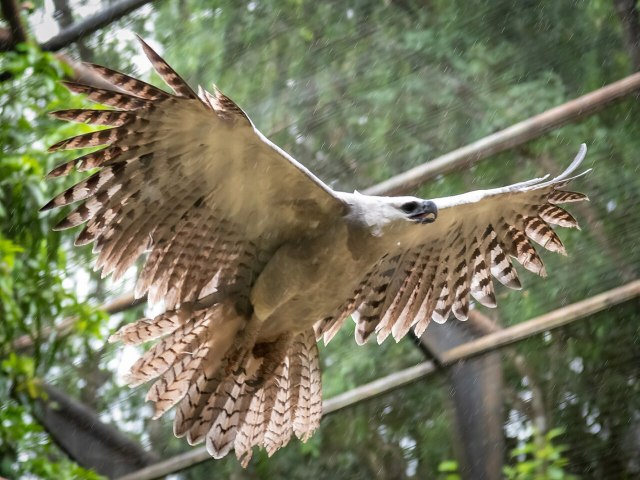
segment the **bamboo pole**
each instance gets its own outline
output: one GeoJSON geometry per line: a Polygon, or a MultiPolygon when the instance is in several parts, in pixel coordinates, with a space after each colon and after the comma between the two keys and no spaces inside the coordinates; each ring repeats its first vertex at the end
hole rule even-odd
{"type": "Polygon", "coordinates": [[[640,280],[635,280],[625,285],[594,296],[584,300],[553,311],[535,318],[495,332],[451,349],[443,353],[441,359],[443,364],[448,365],[470,357],[488,352],[533,336],[542,332],[558,328],[631,299],[640,296],[640,280]]]}
{"type": "Polygon", "coordinates": [[[442,174],[466,168],[491,156],[508,150],[540,137],[548,131],[582,119],[595,113],[619,99],[640,89],[640,72],[631,75],[516,124],[404,172],[365,190],[364,193],[371,195],[395,195],[409,192],[442,174]]]}
{"type": "MultiPolygon", "coordinates": [[[[459,361],[497,349],[533,336],[546,331],[564,326],[593,314],[640,296],[640,279],[627,284],[524,322],[493,333],[451,349],[442,354],[442,360],[445,365],[450,365],[459,361]]],[[[394,373],[331,398],[323,402],[323,415],[327,415],[405,386],[429,375],[437,371],[435,363],[428,361],[394,373]]],[[[150,480],[174,473],[212,458],[204,447],[199,447],[119,478],[118,480],[150,480]]]]}
{"type": "Polygon", "coordinates": [[[436,371],[436,365],[430,361],[426,361],[412,367],[399,371],[352,389],[329,399],[323,401],[323,416],[336,412],[361,402],[405,386],[436,371]]]}

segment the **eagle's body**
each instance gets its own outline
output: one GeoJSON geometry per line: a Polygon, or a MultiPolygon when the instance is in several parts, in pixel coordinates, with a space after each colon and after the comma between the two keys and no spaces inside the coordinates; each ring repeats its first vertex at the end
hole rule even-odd
{"type": "Polygon", "coordinates": [[[131,386],[155,379],[147,398],[155,403],[157,417],[177,404],[174,432],[194,443],[205,440],[210,454],[221,458],[233,448],[246,466],[254,446],[264,446],[270,454],[287,443],[293,432],[305,441],[318,426],[321,414],[320,373],[316,338],[328,342],[350,315],[356,323],[356,341],[361,345],[374,333],[379,343],[391,334],[397,341],[412,329],[420,337],[432,319],[443,323],[451,313],[460,320],[467,319],[471,297],[484,306],[495,307],[492,276],[510,288],[521,288],[511,257],[536,274],[545,275],[544,267],[530,240],[551,251],[564,253],[563,244],[548,224],[577,228],[577,221],[557,204],[587,199],[581,194],[562,190],[586,154],[584,145],[565,173],[553,179],[540,178],[507,187],[430,200],[413,197],[380,197],[334,191],[263,136],[240,108],[221,93],[195,92],[143,41],[145,52],[175,95],[103,66],[90,66],[115,86],[111,91],[68,82],[66,86],[116,110],[67,110],[53,113],[59,118],[112,127],[58,142],[51,150],[106,146],[55,168],[50,177],[98,167],[98,172],[51,200],[45,209],[85,200],[57,226],[65,229],[86,223],[76,243],[93,243],[103,275],[121,276],[142,253],[149,252],[134,292],[166,307],[163,314],[124,326],[111,339],[133,344],[159,339],[132,368],[129,378],[131,386]]]}
{"type": "Polygon", "coordinates": [[[349,294],[356,291],[362,278],[373,269],[378,261],[401,242],[403,230],[415,226],[403,218],[386,216],[372,199],[363,195],[335,192],[345,203],[344,214],[336,216],[333,223],[321,223],[318,228],[306,232],[296,239],[283,244],[274,254],[257,279],[250,297],[255,315],[263,321],[264,331],[260,337],[268,340],[287,332],[299,333],[311,328],[319,320],[340,313],[342,305],[349,299],[349,294]],[[334,258],[340,258],[340,262],[335,262],[334,258]]]}

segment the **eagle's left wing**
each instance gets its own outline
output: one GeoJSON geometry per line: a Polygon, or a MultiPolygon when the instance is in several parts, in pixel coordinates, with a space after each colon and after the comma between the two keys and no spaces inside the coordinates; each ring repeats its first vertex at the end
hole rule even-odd
{"type": "MultiPolygon", "coordinates": [[[[364,293],[355,301],[359,305],[353,316],[356,323],[356,341],[362,345],[374,331],[380,343],[391,333],[397,341],[413,327],[416,335],[421,336],[431,319],[442,324],[452,312],[460,321],[468,317],[470,295],[481,304],[494,308],[496,304],[492,276],[508,287],[520,290],[521,284],[509,257],[515,258],[525,269],[541,276],[547,275],[544,266],[530,240],[553,252],[566,254],[563,244],[550,225],[578,228],[577,220],[557,204],[587,200],[584,194],[562,190],[570,181],[586,173],[570,177],[585,157],[587,147],[583,144],[573,162],[562,175],[550,180],[545,177],[500,188],[470,192],[462,195],[433,199],[438,208],[438,220],[428,225],[417,224],[399,244],[414,247],[389,253],[368,275],[360,289],[364,293]]],[[[329,341],[339,326],[337,321],[315,329],[318,336],[324,335],[325,342],[329,341]]]]}

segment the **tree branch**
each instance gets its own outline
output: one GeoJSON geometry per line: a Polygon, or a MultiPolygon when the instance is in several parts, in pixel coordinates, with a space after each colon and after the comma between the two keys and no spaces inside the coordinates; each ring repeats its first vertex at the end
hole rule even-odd
{"type": "MultiPolygon", "coordinates": [[[[68,0],[53,0],[54,6],[55,8],[54,17],[62,30],[71,27],[73,23],[73,14],[69,5],[68,0]]],[[[78,39],[76,42],[77,49],[80,57],[83,61],[90,61],[92,57],[92,53],[82,39],[78,39]]]]}
{"type": "Polygon", "coordinates": [[[640,280],[636,280],[622,286],[548,313],[527,321],[485,336],[449,350],[442,354],[442,362],[446,365],[508,345],[542,332],[560,327],[608,308],[613,305],[625,302],[640,295],[640,280]]]}
{"type": "Polygon", "coordinates": [[[63,451],[80,464],[112,478],[132,472],[158,461],[157,455],[144,450],[142,446],[112,425],[103,422],[95,411],[50,385],[42,384],[45,396],[37,400],[36,414],[40,422],[63,451]]]}
{"type": "Polygon", "coordinates": [[[57,51],[78,40],[83,38],[108,25],[114,21],[135,10],[150,2],[152,0],[119,0],[106,9],[62,30],[59,34],[45,42],[40,47],[46,51],[57,51]]]}

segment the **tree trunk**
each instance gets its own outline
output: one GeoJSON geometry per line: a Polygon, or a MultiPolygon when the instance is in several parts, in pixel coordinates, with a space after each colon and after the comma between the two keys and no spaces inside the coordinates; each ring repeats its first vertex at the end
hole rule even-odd
{"type": "Polygon", "coordinates": [[[96,413],[79,402],[51,386],[43,384],[47,399],[39,400],[37,405],[38,419],[61,449],[79,464],[111,478],[115,478],[134,471],[158,461],[157,456],[144,450],[140,445],[112,426],[101,422],[96,413]]]}
{"type": "MultiPolygon", "coordinates": [[[[493,352],[455,363],[447,371],[450,388],[450,410],[454,419],[456,441],[455,446],[460,472],[465,479],[482,480],[497,480],[502,478],[502,469],[504,449],[503,420],[503,398],[502,353],[493,352]]],[[[485,332],[479,332],[472,328],[471,322],[462,322],[451,320],[445,325],[432,323],[419,341],[437,358],[445,351],[481,336],[485,332]]]]}
{"type": "Polygon", "coordinates": [[[623,27],[625,44],[630,56],[634,70],[640,71],[640,18],[637,7],[636,0],[614,0],[614,5],[623,27]]]}

